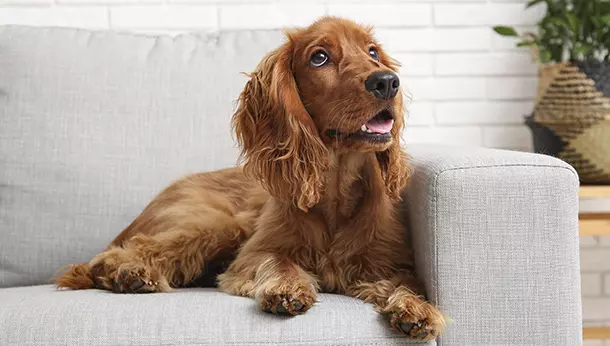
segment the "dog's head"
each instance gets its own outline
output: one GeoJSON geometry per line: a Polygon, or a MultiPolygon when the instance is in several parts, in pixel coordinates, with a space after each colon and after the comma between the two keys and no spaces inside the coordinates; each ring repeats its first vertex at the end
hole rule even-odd
{"type": "Polygon", "coordinates": [[[345,19],[325,17],[306,28],[286,32],[287,42],[267,55],[258,65],[240,96],[238,108],[233,117],[233,125],[245,159],[244,170],[259,180],[272,195],[281,199],[294,201],[299,208],[306,210],[319,201],[325,172],[329,164],[329,153],[350,151],[375,152],[384,177],[388,193],[392,199],[398,199],[400,191],[406,183],[408,171],[405,155],[400,146],[400,134],[404,124],[404,112],[399,78],[396,74],[398,63],[386,54],[379,43],[373,37],[370,29],[345,19]]]}

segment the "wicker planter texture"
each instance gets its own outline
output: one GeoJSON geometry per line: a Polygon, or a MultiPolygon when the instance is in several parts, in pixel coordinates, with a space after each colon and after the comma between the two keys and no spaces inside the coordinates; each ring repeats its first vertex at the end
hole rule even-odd
{"type": "Polygon", "coordinates": [[[536,104],[533,115],[526,118],[526,123],[532,131],[535,152],[555,156],[571,164],[578,172],[581,182],[587,184],[610,183],[610,69],[602,62],[568,62],[541,67],[539,71],[539,81],[536,104]]]}

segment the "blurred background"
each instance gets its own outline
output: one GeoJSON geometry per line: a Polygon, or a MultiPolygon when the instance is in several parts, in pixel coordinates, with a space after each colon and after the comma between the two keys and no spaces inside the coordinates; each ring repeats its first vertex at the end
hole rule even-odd
{"type": "MultiPolygon", "coordinates": [[[[514,38],[500,36],[492,30],[492,26],[501,25],[512,26],[519,30],[533,30],[546,11],[544,6],[534,6],[526,10],[524,0],[375,0],[342,0],[338,1],[304,0],[275,1],[221,0],[0,0],[0,24],[23,24],[41,26],[62,26],[176,35],[184,32],[244,29],[276,29],[288,26],[304,26],[324,14],[345,16],[363,23],[376,25],[376,35],[391,54],[402,63],[401,80],[413,99],[408,106],[409,124],[405,136],[407,142],[433,142],[474,145],[517,150],[532,151],[532,134],[524,124],[524,116],[531,114],[535,103],[539,67],[533,60],[528,47],[516,48],[514,38]]],[[[610,237],[581,237],[582,288],[585,325],[610,324],[610,237]]]]}

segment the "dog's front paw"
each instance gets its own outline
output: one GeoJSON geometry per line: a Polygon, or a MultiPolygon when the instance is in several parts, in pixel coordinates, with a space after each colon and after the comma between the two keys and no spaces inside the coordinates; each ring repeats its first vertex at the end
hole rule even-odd
{"type": "Polygon", "coordinates": [[[116,293],[143,293],[164,292],[170,290],[168,283],[157,271],[152,268],[149,268],[143,265],[124,264],[119,267],[116,276],[113,280],[113,291],[116,293]]]}
{"type": "Polygon", "coordinates": [[[285,315],[296,315],[304,313],[312,307],[316,300],[316,294],[314,290],[306,285],[297,285],[277,283],[259,289],[256,297],[262,310],[269,313],[285,315]]]}
{"type": "Polygon", "coordinates": [[[420,340],[433,340],[444,330],[446,323],[443,315],[435,306],[417,296],[410,293],[402,295],[397,295],[391,298],[387,306],[383,308],[380,312],[388,316],[392,327],[412,338],[420,340]]]}
{"type": "Polygon", "coordinates": [[[396,312],[391,315],[390,324],[391,322],[392,327],[412,338],[422,340],[434,340],[444,328],[445,322],[439,311],[431,311],[437,309],[429,303],[424,303],[429,306],[425,306],[421,307],[422,310],[428,310],[430,311],[425,311],[421,314],[413,314],[405,312],[396,312]]]}

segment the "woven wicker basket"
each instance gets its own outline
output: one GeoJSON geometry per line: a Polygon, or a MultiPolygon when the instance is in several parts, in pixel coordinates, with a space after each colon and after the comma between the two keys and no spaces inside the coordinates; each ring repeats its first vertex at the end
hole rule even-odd
{"type": "Polygon", "coordinates": [[[556,156],[571,164],[578,171],[582,183],[610,183],[610,70],[602,63],[579,63],[564,63],[547,66],[540,69],[537,98],[533,116],[527,123],[534,134],[536,151],[556,156]],[[539,137],[545,135],[545,140],[539,137]]]}

